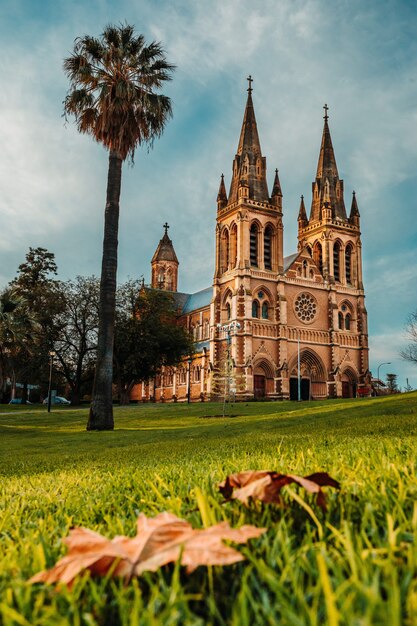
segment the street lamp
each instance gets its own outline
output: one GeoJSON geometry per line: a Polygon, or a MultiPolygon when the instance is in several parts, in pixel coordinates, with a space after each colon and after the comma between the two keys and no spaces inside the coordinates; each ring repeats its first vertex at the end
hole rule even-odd
{"type": "Polygon", "coordinates": [[[187,397],[187,401],[188,405],[190,403],[191,383],[191,373],[190,369],[191,367],[192,359],[190,356],[187,360],[188,366],[188,380],[187,397]]]}
{"type": "Polygon", "coordinates": [[[377,369],[377,379],[378,393],[380,390],[380,386],[379,371],[381,366],[391,364],[391,362],[385,362],[380,364],[377,369]]]}
{"type": "Polygon", "coordinates": [[[48,390],[48,405],[47,412],[50,413],[51,409],[51,395],[52,381],[53,363],[53,359],[56,354],[57,353],[53,351],[49,351],[50,361],[49,381],[48,390]]]}

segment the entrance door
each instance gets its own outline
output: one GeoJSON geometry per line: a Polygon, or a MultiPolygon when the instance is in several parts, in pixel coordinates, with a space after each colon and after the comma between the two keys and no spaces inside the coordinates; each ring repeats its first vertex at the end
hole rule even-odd
{"type": "Polygon", "coordinates": [[[266,387],[265,380],[265,376],[259,375],[254,375],[254,394],[255,398],[264,398],[266,394],[265,395],[266,387]]]}
{"type": "MultiPolygon", "coordinates": [[[[310,400],[310,380],[305,378],[301,378],[300,390],[301,400],[306,401],[310,400]]],[[[298,378],[292,377],[294,378],[290,378],[290,400],[297,401],[298,399],[298,378]]]]}
{"type": "Polygon", "coordinates": [[[311,380],[303,378],[305,379],[301,379],[301,400],[306,401],[310,400],[310,381],[311,380]]]}
{"type": "Polygon", "coordinates": [[[350,384],[348,381],[342,381],[342,397],[345,398],[349,398],[351,397],[351,393],[350,384]]]}

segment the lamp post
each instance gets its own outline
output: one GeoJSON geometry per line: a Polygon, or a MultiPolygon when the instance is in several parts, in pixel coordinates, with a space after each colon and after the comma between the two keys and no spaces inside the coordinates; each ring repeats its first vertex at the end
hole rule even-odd
{"type": "Polygon", "coordinates": [[[380,367],[384,366],[382,365],[387,365],[392,363],[390,362],[385,362],[378,365],[377,372],[377,379],[378,393],[380,390],[380,386],[379,373],[380,367]]]}
{"type": "Polygon", "coordinates": [[[192,359],[190,356],[187,360],[188,366],[188,380],[187,397],[187,401],[188,405],[190,403],[191,385],[191,367],[192,359]]]}
{"type": "Polygon", "coordinates": [[[229,394],[230,379],[231,371],[230,363],[231,361],[231,336],[237,332],[241,327],[241,323],[232,321],[228,324],[223,325],[219,323],[216,327],[221,331],[225,332],[226,336],[226,361],[225,384],[224,390],[223,411],[223,417],[225,417],[225,412],[226,398],[229,394]]]}
{"type": "Polygon", "coordinates": [[[50,361],[49,381],[48,390],[48,399],[47,412],[50,413],[51,409],[51,395],[52,381],[53,363],[53,359],[56,354],[54,351],[49,351],[50,361]]]}
{"type": "Polygon", "coordinates": [[[297,350],[297,366],[298,378],[297,382],[298,398],[298,402],[302,401],[301,400],[301,381],[300,360],[300,332],[298,328],[297,350]]]}

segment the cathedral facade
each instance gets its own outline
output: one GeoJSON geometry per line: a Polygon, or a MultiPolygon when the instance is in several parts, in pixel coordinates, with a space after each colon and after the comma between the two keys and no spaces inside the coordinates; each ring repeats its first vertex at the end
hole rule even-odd
{"type": "Polygon", "coordinates": [[[177,292],[179,262],[168,234],[168,224],[151,262],[151,287],[172,292],[178,310],[179,322],[188,328],[194,339],[195,352],[176,367],[165,368],[154,380],[136,386],[132,398],[137,400],[177,401],[214,399],[218,394],[215,377],[226,357],[231,364],[236,399],[317,399],[366,395],[369,389],[367,317],[362,272],[360,216],[354,191],[348,215],[345,206],[343,181],[339,177],[328,121],[328,109],[325,105],[324,125],[315,180],[312,184],[311,208],[308,217],[302,196],[298,216],[298,243],[296,252],[287,257],[283,255],[283,208],[281,187],[277,169],[270,195],[266,177],[266,159],[262,154],[249,81],[248,96],[237,151],[233,163],[229,194],[222,174],[217,200],[216,245],[215,272],[212,286],[193,294],[177,292]]]}

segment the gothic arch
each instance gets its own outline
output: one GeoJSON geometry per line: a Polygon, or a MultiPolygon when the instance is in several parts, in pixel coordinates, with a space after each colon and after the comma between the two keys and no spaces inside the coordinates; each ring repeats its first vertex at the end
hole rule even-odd
{"type": "Polygon", "coordinates": [[[342,385],[342,398],[351,398],[356,397],[357,391],[358,379],[359,377],[355,367],[351,365],[343,367],[340,373],[340,377],[342,385]]]}
{"type": "MultiPolygon", "coordinates": [[[[310,348],[303,348],[300,353],[300,365],[302,393],[302,399],[309,400],[307,399],[323,398],[327,398],[327,382],[328,378],[326,368],[321,358],[310,348]]],[[[291,399],[297,399],[298,373],[298,356],[296,352],[289,361],[290,385],[290,395],[291,399]]]]}
{"type": "Polygon", "coordinates": [[[313,249],[313,258],[316,265],[319,271],[323,274],[323,254],[321,241],[317,240],[314,242],[313,249]]]}
{"type": "Polygon", "coordinates": [[[229,237],[229,261],[231,269],[235,268],[237,261],[237,225],[234,221],[230,224],[229,237]]]}
{"type": "Polygon", "coordinates": [[[262,284],[257,286],[252,290],[252,297],[254,298],[258,297],[258,293],[262,291],[270,302],[272,303],[272,295],[270,290],[262,284]]]}
{"type": "Polygon", "coordinates": [[[338,237],[333,243],[333,270],[332,274],[336,282],[342,282],[342,256],[344,253],[344,248],[343,243],[338,237]]]}
{"type": "Polygon", "coordinates": [[[345,246],[344,254],[345,266],[345,276],[347,284],[354,284],[356,263],[355,254],[355,248],[353,242],[348,241],[345,246]]]}
{"type": "Polygon", "coordinates": [[[228,288],[227,288],[224,293],[222,297],[222,304],[224,307],[227,301],[228,300],[232,298],[232,291],[228,288]]]}
{"type": "Polygon", "coordinates": [[[255,360],[253,364],[254,388],[254,394],[255,398],[261,398],[266,396],[269,394],[274,392],[274,367],[267,357],[263,356],[255,360]]]}
{"type": "Polygon", "coordinates": [[[220,238],[220,247],[221,269],[222,273],[227,271],[229,267],[229,230],[227,226],[224,226],[221,231],[220,238]]]}
{"type": "Polygon", "coordinates": [[[259,253],[261,248],[260,243],[260,239],[262,231],[262,224],[257,220],[255,219],[250,222],[250,252],[250,265],[253,267],[259,267],[259,253]]]}

